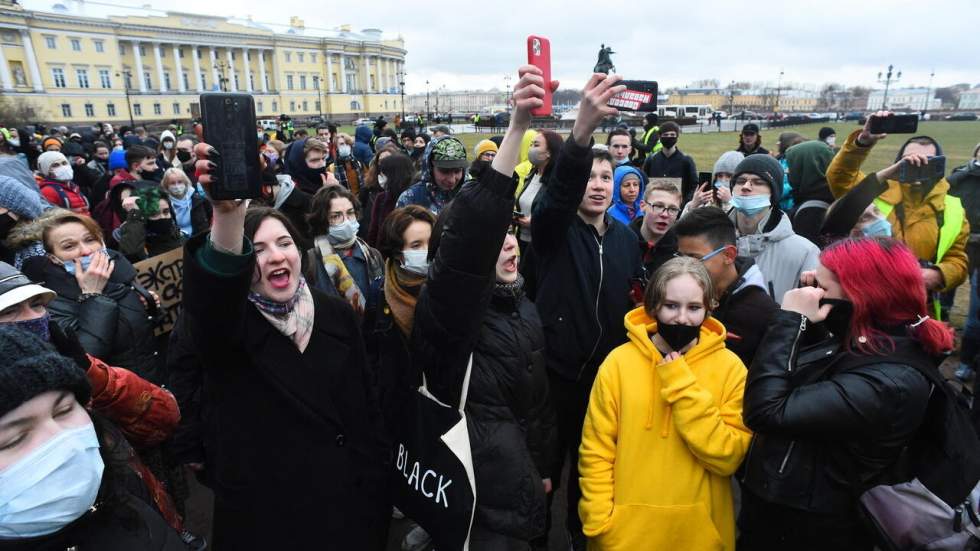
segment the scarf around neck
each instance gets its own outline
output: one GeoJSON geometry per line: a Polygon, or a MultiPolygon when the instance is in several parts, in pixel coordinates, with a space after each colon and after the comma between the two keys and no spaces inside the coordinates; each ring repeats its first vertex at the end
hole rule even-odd
{"type": "Polygon", "coordinates": [[[301,353],[305,351],[310,339],[314,322],[314,304],[312,295],[303,277],[300,277],[296,293],[289,301],[283,302],[273,301],[257,293],[250,291],[247,299],[253,303],[262,315],[283,335],[291,339],[301,353]]]}
{"type": "Polygon", "coordinates": [[[427,277],[407,272],[399,267],[396,261],[389,259],[386,263],[386,274],[384,286],[385,298],[393,316],[395,322],[405,337],[410,337],[414,322],[414,312],[419,293],[427,277]]]}
{"type": "MultiPolygon", "coordinates": [[[[363,292],[359,288],[340,256],[336,253],[327,236],[317,236],[314,241],[318,259],[337,290],[350,304],[358,316],[363,316],[366,300],[363,292]]],[[[351,245],[358,246],[356,235],[351,245]]]]}

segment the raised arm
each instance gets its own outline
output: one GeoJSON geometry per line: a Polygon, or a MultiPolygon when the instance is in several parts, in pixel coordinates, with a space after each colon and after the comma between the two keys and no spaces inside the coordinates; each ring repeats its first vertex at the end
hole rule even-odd
{"type": "Polygon", "coordinates": [[[560,151],[548,186],[543,189],[533,206],[531,229],[535,251],[546,255],[562,243],[567,233],[567,229],[575,218],[589,179],[592,164],[591,137],[595,130],[606,116],[619,114],[617,109],[608,106],[608,99],[626,88],[617,84],[621,77],[595,73],[584,89],[579,111],[571,135],[560,151]]]}
{"type": "MultiPolygon", "coordinates": [[[[870,129],[870,118],[869,116],[864,128],[859,131],[852,132],[847,138],[841,149],[834,157],[826,171],[826,178],[831,191],[835,198],[840,198],[865,178],[860,169],[874,145],[880,140],[886,137],[886,134],[871,134],[870,129]]],[[[886,111],[880,111],[874,115],[885,116],[890,114],[886,111]]]]}

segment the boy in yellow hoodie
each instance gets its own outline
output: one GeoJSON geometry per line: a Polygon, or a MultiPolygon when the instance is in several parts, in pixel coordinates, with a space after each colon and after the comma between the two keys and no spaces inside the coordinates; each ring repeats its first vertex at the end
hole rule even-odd
{"type": "Polygon", "coordinates": [[[590,550],[735,550],[734,515],[730,479],[747,451],[752,436],[742,421],[742,399],[747,370],[739,358],[725,347],[725,327],[709,315],[715,291],[700,260],[678,257],[663,264],[645,290],[644,305],[628,313],[624,321],[630,341],[616,348],[604,361],[593,386],[583,430],[579,466],[582,495],[579,510],[590,550]]]}

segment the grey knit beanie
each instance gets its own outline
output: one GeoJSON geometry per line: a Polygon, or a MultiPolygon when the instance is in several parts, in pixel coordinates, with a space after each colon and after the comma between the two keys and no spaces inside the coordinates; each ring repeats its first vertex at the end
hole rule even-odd
{"type": "Polygon", "coordinates": [[[82,406],[90,400],[91,388],[85,373],[72,360],[57,353],[53,347],[34,334],[9,324],[0,324],[0,417],[38,395],[47,391],[64,390],[72,392],[82,406]]]}
{"type": "Polygon", "coordinates": [[[0,207],[8,209],[13,212],[21,219],[27,219],[32,220],[38,217],[41,213],[43,209],[43,205],[41,197],[38,193],[23,185],[12,177],[0,175],[0,207]]]}
{"type": "Polygon", "coordinates": [[[733,175],[738,165],[744,158],[744,154],[738,151],[728,151],[721,155],[713,166],[712,176],[713,178],[720,172],[731,174],[733,175]]]}

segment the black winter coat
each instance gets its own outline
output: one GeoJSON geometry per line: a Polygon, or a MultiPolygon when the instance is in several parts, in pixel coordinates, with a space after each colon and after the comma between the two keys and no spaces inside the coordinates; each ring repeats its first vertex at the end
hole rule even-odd
{"type": "Polygon", "coordinates": [[[592,150],[579,146],[569,137],[559,154],[550,183],[536,198],[532,218],[532,240],[536,263],[536,303],[543,325],[548,351],[548,368],[569,381],[585,380],[590,386],[600,364],[612,349],[627,341],[623,328],[625,314],[634,307],[630,296],[631,284],[643,277],[637,236],[626,226],[606,215],[606,233],[600,236],[594,227],[584,222],[576,213],[588,183],[592,164],[592,150]]]}
{"type": "Polygon", "coordinates": [[[206,406],[204,446],[215,493],[214,547],[230,549],[382,549],[390,518],[390,506],[385,483],[390,452],[384,439],[377,402],[371,390],[359,324],[349,304],[311,288],[315,305],[313,332],[306,350],[301,354],[292,341],[273,327],[247,299],[253,271],[254,256],[234,275],[220,276],[201,264],[208,234],[192,238],[185,247],[183,319],[205,372],[202,401],[206,406]]]}
{"type": "Polygon", "coordinates": [[[652,246],[642,237],[643,215],[629,223],[629,227],[637,237],[644,273],[644,280],[648,281],[657,269],[677,254],[678,246],[678,239],[675,233],[671,230],[664,234],[658,242],[652,246]]]}
{"type": "Polygon", "coordinates": [[[417,302],[412,340],[413,360],[425,370],[430,391],[446,403],[458,403],[469,355],[473,353],[473,365],[466,409],[476,480],[476,511],[474,525],[483,530],[527,541],[545,533],[546,505],[541,469],[550,464],[555,435],[553,414],[548,400],[543,337],[540,321],[532,304],[520,293],[504,296],[495,291],[495,265],[511,218],[516,181],[490,168],[479,182],[467,182],[454,200],[426,282],[417,302]]]}
{"type": "Polygon", "coordinates": [[[684,203],[690,201],[699,184],[697,168],[694,160],[677,148],[671,156],[665,156],[663,149],[645,159],[642,169],[648,178],[659,178],[664,177],[681,178],[681,188],[684,203]]]}
{"type": "Polygon", "coordinates": [[[208,405],[202,402],[202,394],[205,372],[195,350],[192,336],[188,332],[182,314],[175,322],[170,335],[166,361],[168,377],[168,386],[177,401],[181,413],[179,424],[173,435],[172,448],[175,459],[180,464],[205,462],[205,454],[203,436],[206,414],[204,407],[208,405]]]}
{"type": "MultiPolygon", "coordinates": [[[[713,310],[711,315],[723,323],[727,332],[726,347],[737,355],[746,366],[751,366],[756,353],[769,325],[770,318],[780,310],[779,306],[770,296],[765,288],[764,278],[757,284],[747,281],[746,275],[755,265],[753,258],[737,257],[735,263],[738,277],[718,300],[718,306],[713,310]]],[[[753,272],[760,274],[757,268],[753,272]]]]}
{"type": "Polygon", "coordinates": [[[363,326],[367,357],[367,363],[372,375],[372,386],[376,389],[385,427],[389,431],[398,424],[407,397],[421,385],[421,371],[413,364],[408,341],[395,322],[383,291],[378,304],[366,312],[363,326]]]}
{"type": "Polygon", "coordinates": [[[929,399],[931,384],[911,364],[917,362],[935,366],[915,340],[902,336],[904,327],[896,331],[894,352],[881,357],[880,363],[858,365],[856,353],[846,352],[834,339],[799,350],[799,341],[809,329],[810,321],[797,313],[781,310],[771,320],[768,331],[756,354],[746,382],[743,417],[754,436],[744,464],[744,487],[765,502],[817,514],[855,518],[856,493],[850,482],[852,472],[863,484],[892,483],[894,465],[922,422],[929,399]]]}
{"type": "Polygon", "coordinates": [[[81,290],[74,275],[68,273],[63,266],[54,264],[47,256],[29,258],[24,262],[23,271],[28,278],[54,291],[58,296],[46,306],[52,318],[63,329],[70,329],[76,333],[85,351],[110,365],[128,369],[154,384],[161,385],[167,383],[163,358],[157,351],[154,333],[156,307],[154,299],[136,280],[136,271],[132,264],[118,252],[110,250],[108,255],[116,265],[102,294],[78,303],[81,290]]]}
{"type": "Polygon", "coordinates": [[[967,253],[969,257],[971,275],[980,265],[980,165],[971,160],[968,164],[954,169],[947,179],[950,186],[948,194],[961,199],[971,230],[971,237],[967,246],[967,253]]]}

